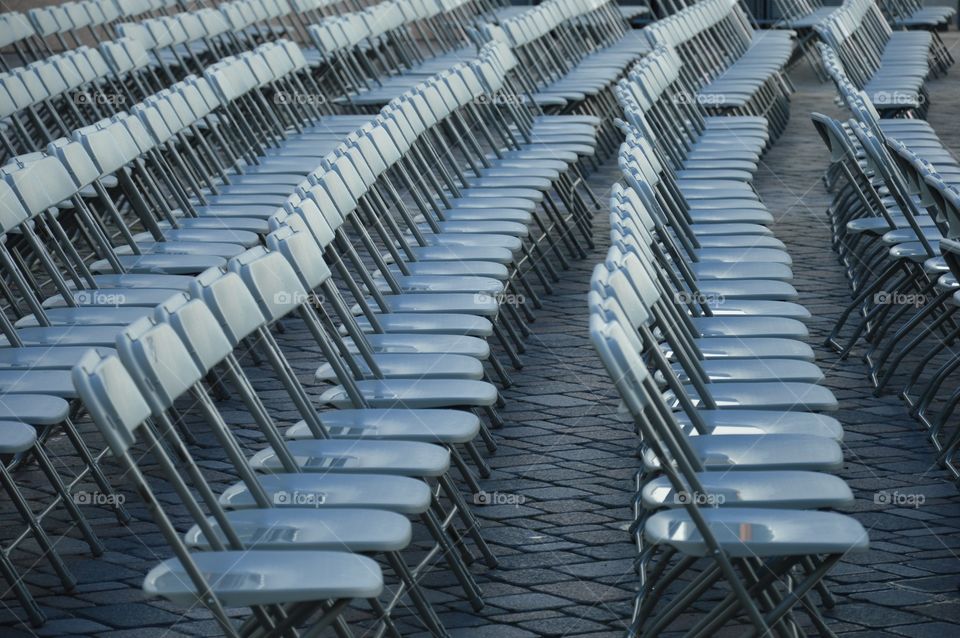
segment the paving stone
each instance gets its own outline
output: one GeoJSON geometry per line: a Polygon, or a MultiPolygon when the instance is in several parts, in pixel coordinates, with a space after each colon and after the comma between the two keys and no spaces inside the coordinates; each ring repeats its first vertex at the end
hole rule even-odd
{"type": "Polygon", "coordinates": [[[45,637],[47,636],[54,637],[72,634],[77,635],[108,631],[111,627],[82,618],[59,618],[61,619],[50,620],[42,626],[33,630],[39,636],[45,637]]]}
{"type": "Polygon", "coordinates": [[[513,611],[525,611],[556,608],[563,607],[569,605],[569,601],[558,597],[540,593],[527,593],[514,595],[487,598],[486,602],[491,605],[513,611]]]}
{"type": "Polygon", "coordinates": [[[122,604],[120,605],[104,605],[78,610],[78,613],[93,620],[106,623],[116,628],[136,628],[151,625],[171,624],[180,620],[182,616],[171,613],[150,605],[142,604],[122,604]]]}
{"type": "Polygon", "coordinates": [[[520,626],[538,633],[538,634],[552,636],[573,636],[589,632],[603,631],[605,627],[598,623],[581,618],[561,617],[527,622],[519,622],[520,626]]]}

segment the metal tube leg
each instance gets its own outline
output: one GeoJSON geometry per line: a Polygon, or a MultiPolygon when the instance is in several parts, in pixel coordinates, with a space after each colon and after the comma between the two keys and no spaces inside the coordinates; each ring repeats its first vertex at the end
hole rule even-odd
{"type": "Polygon", "coordinates": [[[480,611],[484,606],[479,589],[456,550],[452,546],[449,539],[432,511],[426,511],[421,517],[434,539],[439,545],[449,567],[458,580],[472,606],[475,611],[480,611]]]}
{"type": "Polygon", "coordinates": [[[480,532],[480,524],[456,487],[450,479],[448,474],[444,474],[439,480],[444,491],[453,504],[467,531],[481,552],[488,567],[493,568],[497,567],[498,561],[480,532]]]}
{"type": "Polygon", "coordinates": [[[101,556],[104,550],[103,544],[90,526],[88,522],[71,497],[66,487],[50,461],[46,453],[38,442],[34,449],[37,463],[41,470],[45,474],[73,520],[80,530],[91,551],[94,556],[101,556]]]}
{"type": "Polygon", "coordinates": [[[406,586],[411,600],[418,611],[425,628],[435,636],[444,637],[449,635],[433,608],[425,596],[420,585],[416,580],[401,556],[394,552],[388,552],[385,557],[399,578],[406,586]]]}

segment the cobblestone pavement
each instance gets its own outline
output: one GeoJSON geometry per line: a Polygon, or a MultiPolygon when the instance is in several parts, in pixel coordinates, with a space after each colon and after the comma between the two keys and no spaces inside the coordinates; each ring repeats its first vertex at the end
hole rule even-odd
{"type": "MultiPolygon", "coordinates": [[[[635,579],[632,560],[635,551],[625,530],[630,520],[631,479],[636,463],[632,428],[618,420],[611,389],[588,342],[585,298],[591,267],[606,253],[606,215],[599,214],[596,225],[597,244],[586,261],[574,263],[532,324],[522,371],[512,371],[514,385],[504,393],[506,426],[496,432],[500,450],[490,460],[494,475],[482,484],[492,504],[476,508],[484,521],[484,532],[501,561],[496,570],[477,567],[487,606],[476,614],[457,596],[452,576],[440,570],[426,577],[442,619],[455,636],[513,638],[528,636],[621,636],[630,613],[635,579]]],[[[811,111],[835,112],[832,85],[817,83],[804,65],[792,72],[797,86],[791,125],[765,159],[756,184],[777,220],[775,234],[786,242],[794,261],[795,283],[812,314],[811,341],[842,408],[837,415],[846,427],[846,463],[842,473],[857,493],[852,513],[871,531],[872,551],[840,563],[830,579],[839,604],[830,613],[834,630],[845,636],[954,636],[960,619],[960,533],[960,498],[945,473],[931,464],[931,448],[894,394],[873,398],[859,357],[841,361],[818,345],[849,298],[849,287],[829,246],[824,210],[829,200],[820,180],[826,154],[807,117],[811,111]],[[925,495],[923,506],[899,508],[875,503],[874,495],[881,490],[925,495]]],[[[99,560],[91,557],[75,532],[57,542],[80,584],[72,594],[64,594],[49,567],[29,542],[12,555],[50,620],[43,628],[32,630],[18,623],[19,610],[7,595],[0,610],[0,637],[31,636],[176,637],[216,634],[216,626],[202,610],[183,610],[163,602],[144,599],[139,589],[144,573],[169,552],[136,496],[126,494],[133,523],[121,527],[109,512],[85,507],[108,550],[99,560]]],[[[960,129],[955,125],[960,103],[960,86],[955,77],[931,83],[931,121],[946,142],[960,149],[960,129]]],[[[205,427],[196,427],[198,460],[218,488],[230,483],[227,466],[205,427]]],[[[316,348],[302,348],[306,335],[293,325],[280,338],[306,380],[318,356],[316,348]]],[[[248,366],[267,405],[283,418],[295,418],[276,382],[263,369],[248,366]]],[[[16,474],[30,497],[48,498],[43,481],[27,469],[16,474]]],[[[589,180],[598,194],[606,194],[617,173],[610,162],[589,180]]],[[[237,407],[225,402],[220,408],[245,439],[255,440],[237,407]]],[[[49,444],[65,474],[78,464],[61,440],[49,444]]],[[[46,525],[59,537],[67,526],[56,512],[46,525]]],[[[107,460],[108,473],[122,486],[119,467],[107,460]]],[[[399,623],[404,632],[417,633],[401,610],[399,623]]],[[[4,539],[14,533],[5,523],[0,529],[4,539]]]]}

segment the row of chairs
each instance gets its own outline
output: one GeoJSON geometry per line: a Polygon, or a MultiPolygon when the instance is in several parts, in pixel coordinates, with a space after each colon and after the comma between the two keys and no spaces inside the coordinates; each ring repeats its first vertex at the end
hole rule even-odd
{"type": "Polygon", "coordinates": [[[949,6],[924,6],[923,0],[881,0],[881,8],[893,27],[900,27],[910,29],[922,28],[927,29],[946,29],[955,18],[957,11],[955,7],[949,6]]]}
{"type": "Polygon", "coordinates": [[[843,5],[814,27],[821,40],[832,48],[841,59],[848,76],[858,87],[868,93],[875,105],[893,115],[902,112],[923,116],[929,108],[929,96],[924,85],[929,75],[945,73],[954,60],[934,31],[892,31],[874,0],[847,0],[843,5]]]}
{"type": "Polygon", "coordinates": [[[619,140],[612,123],[617,108],[612,93],[613,87],[632,63],[644,55],[650,47],[642,31],[630,29],[617,11],[614,2],[595,0],[549,0],[535,8],[494,25],[485,25],[482,30],[488,39],[508,43],[520,63],[517,67],[519,84],[535,103],[550,112],[596,116],[600,121],[599,139],[605,156],[614,154],[619,140]]]}
{"type": "Polygon", "coordinates": [[[831,474],[842,468],[842,424],[823,413],[838,407],[807,344],[806,309],[796,301],[789,256],[770,230],[773,219],[752,187],[752,179],[769,137],[766,120],[753,116],[708,116],[702,105],[678,102],[675,95],[687,89],[676,53],[661,45],[636,65],[618,88],[627,139],[618,155],[625,186],[615,185],[611,199],[611,248],[593,273],[589,298],[591,338],[639,435],[641,466],[636,475],[635,522],[630,530],[637,545],[639,585],[629,636],[655,635],[676,629],[691,637],[717,635],[731,622],[744,620],[757,635],[793,635],[810,625],[824,635],[832,635],[819,609],[832,606],[833,598],[822,579],[842,556],[867,550],[868,534],[854,518],[828,510],[850,506],[854,495],[844,481],[831,474]]]}
{"type": "Polygon", "coordinates": [[[474,48],[469,32],[476,24],[494,20],[493,9],[499,4],[486,2],[403,2],[387,1],[350,14],[345,12],[308,26],[308,40],[316,48],[320,59],[329,65],[335,89],[354,106],[362,106],[365,93],[381,88],[384,83],[431,75],[455,63],[459,57],[472,55],[474,48]]]}
{"type": "MultiPolygon", "coordinates": [[[[936,31],[947,26],[956,12],[952,7],[922,7],[920,0],[878,0],[870,3],[864,2],[844,3],[841,7],[825,6],[818,0],[777,0],[776,4],[781,17],[778,26],[794,30],[799,34],[795,60],[805,58],[820,78],[826,80],[818,52],[815,45],[822,40],[838,50],[850,46],[850,64],[855,65],[868,78],[858,82],[861,87],[877,72],[877,59],[900,60],[907,58],[914,62],[915,69],[922,69],[922,45],[929,46],[929,63],[936,73],[943,73],[953,62],[952,56],[936,31]],[[926,31],[927,35],[903,33],[903,29],[916,29],[926,31]],[[891,53],[883,53],[888,46],[891,53]]],[[[912,102],[910,90],[916,88],[915,81],[897,82],[896,78],[886,77],[875,80],[881,90],[890,93],[886,85],[892,84],[896,90],[893,95],[888,94],[877,103],[893,102],[892,108],[908,108],[912,102]]]]}
{"type": "MultiPolygon", "coordinates": [[[[516,368],[538,297],[591,242],[592,195],[582,179],[596,150],[600,119],[590,115],[547,116],[513,88],[524,86],[517,59],[506,44],[494,40],[468,59],[427,78],[419,74],[379,112],[340,116],[305,96],[321,95],[310,60],[294,42],[275,39],[168,84],[134,37],[61,54],[29,70],[47,81],[69,64],[100,57],[111,72],[42,84],[49,94],[10,111],[9,161],[2,170],[5,243],[0,244],[6,310],[0,321],[6,345],[0,352],[6,453],[35,456],[43,469],[44,441],[60,428],[87,467],[67,485],[50,471],[56,497],[47,509],[65,506],[95,555],[103,548],[69,491],[89,474],[103,495],[117,494],[100,464],[108,450],[117,459],[176,556],[148,574],[145,591],[188,606],[205,604],[228,635],[288,635],[308,624],[307,635],[348,631],[343,611],[355,601],[367,600],[380,631],[395,632],[392,610],[409,601],[428,632],[446,635],[419,582],[441,557],[475,609],[483,603],[470,567],[475,549],[490,568],[497,564],[448,469],[452,463],[469,492],[481,491],[476,476],[490,473],[479,448],[497,449],[487,424],[500,427],[499,394],[489,375],[508,386],[511,380],[485,340],[493,336],[516,368]],[[324,356],[313,373],[323,391],[314,397],[301,383],[273,332],[294,323],[324,356]],[[243,369],[265,360],[301,420],[283,431],[243,369]],[[225,454],[235,485],[211,486],[193,456],[199,417],[225,454]],[[234,433],[213,400],[237,392],[257,432],[234,433]],[[73,424],[79,411],[87,411],[108,445],[100,452],[73,424]],[[411,561],[411,516],[429,545],[411,561]],[[76,100],[77,94],[108,94],[114,84],[124,101],[76,100]],[[178,506],[151,492],[159,480],[173,487],[178,506]],[[236,606],[253,609],[241,627],[232,622],[236,606]],[[177,529],[185,513],[194,529],[177,529]],[[387,599],[381,565],[389,566],[387,599]],[[523,306],[504,300],[524,296],[523,306]],[[123,53],[130,62],[111,65],[123,53]]],[[[34,536],[68,590],[75,581],[13,479],[6,482],[34,536]]],[[[44,616],[10,560],[7,546],[0,565],[30,622],[41,624],[44,616]]],[[[108,501],[121,523],[129,519],[121,498],[108,501]]],[[[582,28],[602,26],[590,16],[582,28]]]]}
{"type": "Polygon", "coordinates": [[[736,0],[706,0],[690,6],[645,28],[652,44],[665,44],[676,49],[684,63],[683,72],[696,92],[687,98],[703,103],[713,113],[763,116],[769,121],[772,136],[775,140],[786,126],[789,116],[789,97],[792,87],[784,71],[793,51],[792,33],[772,30],[759,31],[752,28],[748,16],[736,0]]]}
{"type": "MultiPolygon", "coordinates": [[[[925,7],[922,0],[879,0],[878,5],[892,28],[923,29],[938,29],[947,27],[956,14],[956,8],[948,6],[937,6],[925,7]]],[[[825,6],[821,0],[776,0],[776,6],[783,26],[790,29],[809,30],[827,18],[836,10],[836,6],[825,6]]]]}
{"type": "MultiPolygon", "coordinates": [[[[120,21],[144,17],[160,17],[183,6],[177,0],[84,0],[80,2],[71,1],[56,5],[37,7],[29,10],[26,15],[19,12],[8,12],[0,14],[0,49],[8,51],[23,64],[42,59],[58,49],[64,50],[80,45],[83,38],[88,35],[97,41],[114,36],[114,28],[120,21]]],[[[7,71],[9,62],[5,56],[0,62],[0,68],[7,71]]]]}
{"type": "MultiPolygon", "coordinates": [[[[207,9],[192,14],[184,13],[157,22],[157,29],[150,29],[150,20],[137,25],[118,24],[118,30],[131,36],[101,43],[96,49],[84,46],[50,56],[1,76],[0,113],[11,125],[3,130],[3,147],[8,156],[36,150],[57,136],[67,134],[73,129],[122,110],[147,96],[195,73],[202,73],[207,65],[226,56],[246,52],[260,39],[243,38],[245,31],[220,22],[216,29],[220,39],[210,37],[214,30],[213,26],[201,42],[203,51],[190,47],[191,40],[176,39],[169,25],[176,22],[182,34],[191,32],[186,17],[196,17],[215,10],[207,9]]],[[[307,103],[316,111],[330,113],[335,111],[329,82],[322,81],[330,74],[320,71],[303,80],[304,88],[286,96],[307,103]]],[[[309,48],[290,54],[314,66],[309,48]]],[[[454,58],[437,71],[456,63],[454,58]]],[[[476,53],[472,48],[467,57],[476,53]]]]}
{"type": "Polygon", "coordinates": [[[960,164],[925,120],[881,119],[867,94],[853,87],[834,53],[823,46],[823,60],[852,119],[842,122],[821,114],[813,114],[814,123],[832,155],[828,181],[834,193],[834,202],[829,211],[835,247],[850,279],[854,296],[827,341],[845,357],[861,342],[865,344],[870,379],[879,394],[894,383],[903,383],[900,393],[914,417],[927,427],[939,463],[960,477],[956,456],[959,434],[948,426],[959,398],[953,390],[945,397],[940,393],[959,363],[948,347],[958,332],[955,320],[958,266],[956,237],[960,226],[960,164]],[[853,323],[852,331],[841,344],[841,333],[853,323]]]}

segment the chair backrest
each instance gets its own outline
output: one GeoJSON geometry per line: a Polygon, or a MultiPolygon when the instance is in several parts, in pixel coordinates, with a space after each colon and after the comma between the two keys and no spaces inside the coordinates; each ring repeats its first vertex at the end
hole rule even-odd
{"type": "Polygon", "coordinates": [[[115,456],[123,456],[136,439],[136,432],[151,414],[151,408],[140,392],[136,384],[116,355],[105,356],[92,348],[78,362],[71,371],[71,380],[92,419],[115,456]]]}
{"type": "Polygon", "coordinates": [[[145,317],[129,325],[117,336],[116,345],[118,354],[125,367],[129,370],[155,416],[161,415],[173,405],[177,398],[188,392],[190,388],[200,380],[206,371],[201,371],[171,326],[145,317]]]}
{"type": "Polygon", "coordinates": [[[246,285],[257,302],[259,308],[268,321],[273,322],[296,310],[310,299],[309,293],[304,287],[290,263],[278,252],[269,252],[264,248],[260,247],[251,249],[228,261],[228,269],[238,274],[246,285]]]}
{"type": "Polygon", "coordinates": [[[197,368],[205,373],[224,360],[233,350],[235,345],[230,342],[221,328],[217,318],[204,301],[197,299],[190,299],[184,294],[175,296],[155,308],[154,317],[157,322],[169,325],[176,333],[192,357],[197,368]]]}
{"type": "Polygon", "coordinates": [[[322,251],[306,227],[306,223],[299,216],[291,216],[290,226],[276,230],[267,236],[267,245],[270,250],[282,254],[291,265],[298,276],[305,290],[310,291],[315,290],[331,277],[331,273],[322,257],[322,251]],[[300,230],[295,230],[293,226],[300,226],[300,230]]]}
{"type": "Polygon", "coordinates": [[[232,346],[236,347],[244,339],[266,323],[266,319],[245,283],[236,273],[223,271],[219,269],[211,269],[194,278],[190,285],[190,293],[192,297],[203,301],[217,320],[222,331],[232,346]]]}

